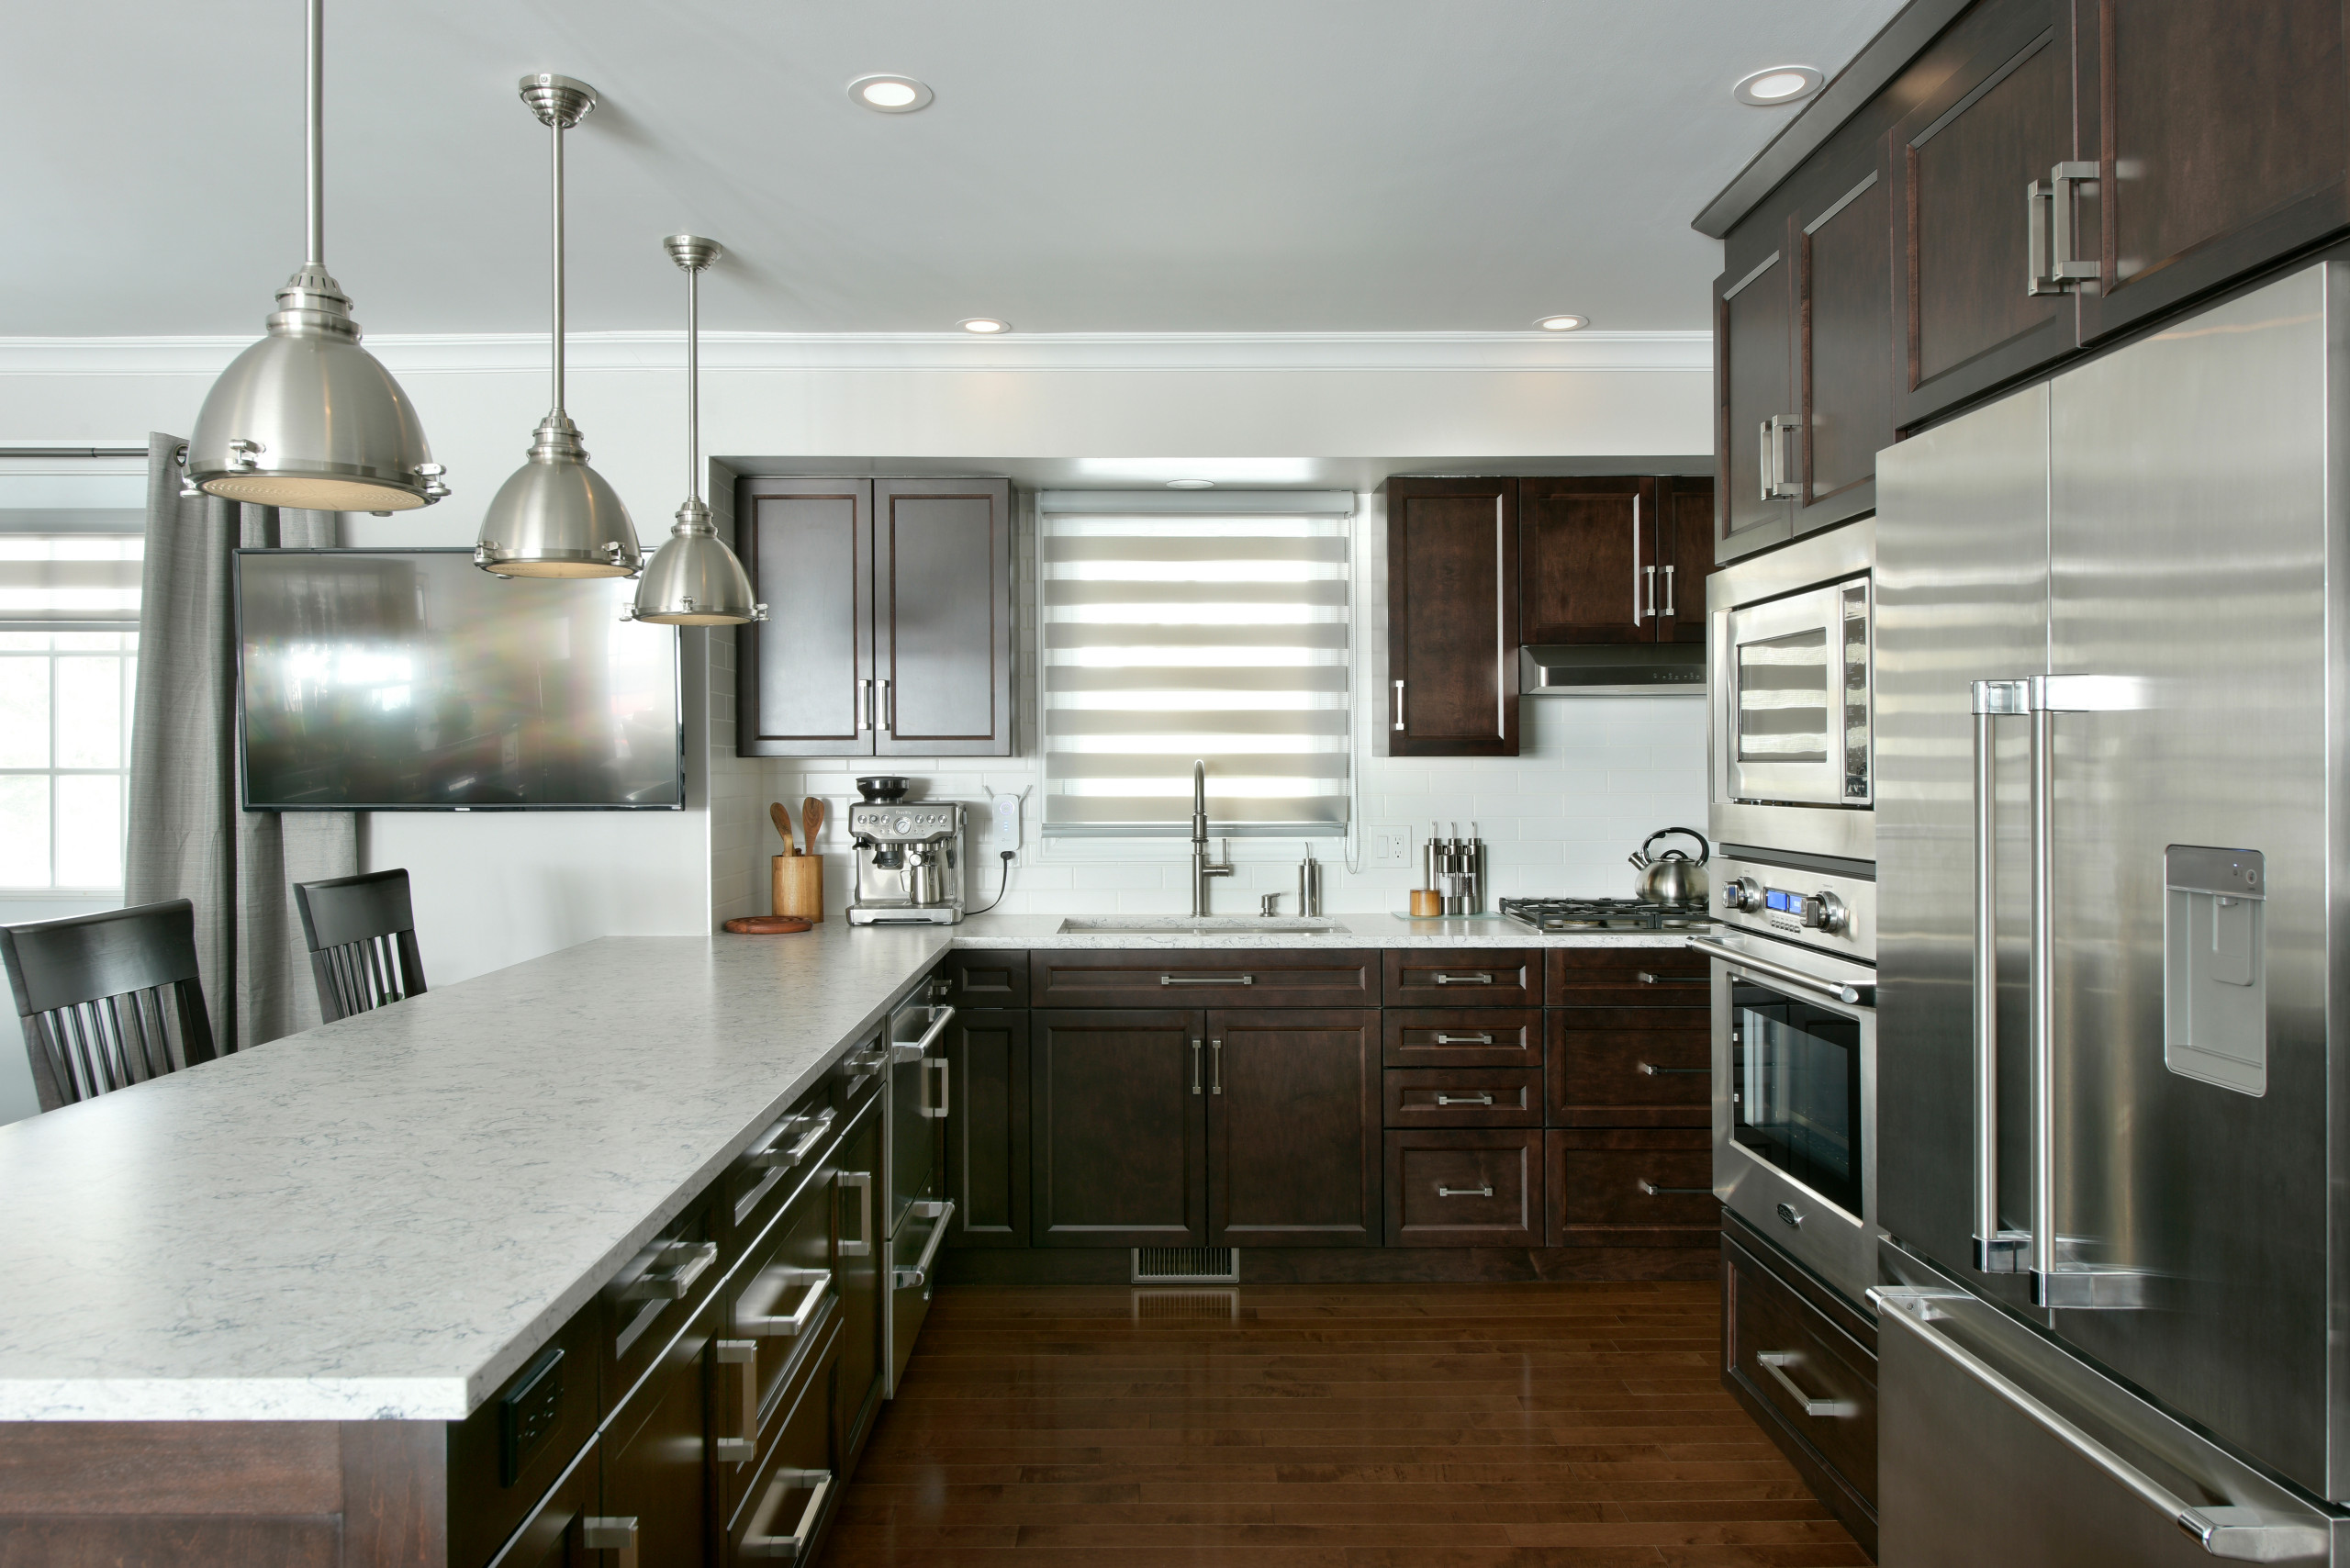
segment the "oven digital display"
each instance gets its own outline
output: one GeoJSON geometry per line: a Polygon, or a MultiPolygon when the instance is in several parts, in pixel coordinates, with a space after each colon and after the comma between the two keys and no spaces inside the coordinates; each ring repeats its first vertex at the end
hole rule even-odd
{"type": "Polygon", "coordinates": [[[1804,898],[1801,894],[1766,888],[1764,894],[1765,907],[1770,911],[1801,916],[1804,912],[1804,898]]]}

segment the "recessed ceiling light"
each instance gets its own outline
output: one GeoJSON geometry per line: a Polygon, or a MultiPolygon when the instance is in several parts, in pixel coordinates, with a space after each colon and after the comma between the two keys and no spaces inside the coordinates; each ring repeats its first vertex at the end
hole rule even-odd
{"type": "Polygon", "coordinates": [[[958,321],[957,325],[965,331],[977,334],[1001,334],[1011,330],[1011,323],[1001,319],[976,317],[958,321]]]}
{"type": "Polygon", "coordinates": [[[1813,67],[1802,65],[1782,65],[1753,73],[1737,82],[1733,94],[1740,102],[1757,106],[1774,106],[1799,101],[1818,92],[1825,81],[1822,73],[1813,67]]]}
{"type": "Polygon", "coordinates": [[[1557,314],[1539,319],[1535,324],[1540,330],[1552,332],[1562,332],[1579,330],[1588,325],[1588,319],[1578,315],[1569,314],[1557,314]]]}
{"type": "Polygon", "coordinates": [[[1187,478],[1166,481],[1167,487],[1181,489],[1203,489],[1214,487],[1214,481],[1197,478],[1187,478]]]}
{"type": "Polygon", "coordinates": [[[885,113],[909,113],[920,110],[934,102],[934,93],[925,84],[908,76],[884,73],[861,76],[848,84],[848,92],[853,101],[865,107],[885,113]]]}

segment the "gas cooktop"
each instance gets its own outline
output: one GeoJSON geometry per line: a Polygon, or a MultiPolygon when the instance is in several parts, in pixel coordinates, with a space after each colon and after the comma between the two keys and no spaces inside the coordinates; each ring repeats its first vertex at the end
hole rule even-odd
{"type": "Polygon", "coordinates": [[[1712,928],[1717,923],[1703,900],[1663,903],[1620,898],[1503,898],[1498,904],[1501,914],[1539,932],[1691,930],[1712,928]]]}

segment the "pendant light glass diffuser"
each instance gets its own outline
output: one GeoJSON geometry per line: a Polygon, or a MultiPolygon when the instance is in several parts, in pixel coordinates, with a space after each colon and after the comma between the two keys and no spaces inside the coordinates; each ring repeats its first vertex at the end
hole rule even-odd
{"type": "Polygon", "coordinates": [[[700,491],[698,408],[698,274],[723,253],[716,242],[686,233],[667,237],[663,243],[675,263],[688,274],[688,498],[677,513],[670,536],[645,565],[630,619],[677,625],[738,624],[767,620],[767,605],[755,602],[748,576],[736,555],[716,533],[700,491]]]}
{"type": "Polygon", "coordinates": [[[638,542],[626,509],[611,486],[588,465],[579,432],[565,409],[565,231],[564,135],[598,103],[586,83],[542,73],[521,79],[520,96],[552,134],[552,404],[528,451],[528,461],[504,483],[484,513],[475,554],[476,565],[504,577],[565,577],[633,576],[642,566],[638,542]]]}
{"type": "Polygon", "coordinates": [[[207,393],[187,447],[187,476],[203,490],[236,501],[307,510],[393,511],[425,506],[448,495],[412,405],[384,365],[359,345],[361,330],[350,314],[350,301],[323,264],[322,0],[310,0],[308,9],[307,116],[308,260],[275,296],[280,308],[266,319],[266,336],[234,359],[207,393]]]}

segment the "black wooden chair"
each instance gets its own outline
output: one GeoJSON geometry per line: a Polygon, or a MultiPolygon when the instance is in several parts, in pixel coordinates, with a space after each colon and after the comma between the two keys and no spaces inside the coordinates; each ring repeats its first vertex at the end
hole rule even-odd
{"type": "Polygon", "coordinates": [[[404,868],[294,885],[323,1018],[329,1023],[428,991],[415,935],[408,876],[404,868]]]}
{"type": "Polygon", "coordinates": [[[192,903],[180,900],[102,913],[0,928],[0,948],[23,1029],[40,1109],[50,1111],[213,1058],[216,1051],[198,974],[192,903]]]}

